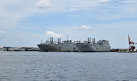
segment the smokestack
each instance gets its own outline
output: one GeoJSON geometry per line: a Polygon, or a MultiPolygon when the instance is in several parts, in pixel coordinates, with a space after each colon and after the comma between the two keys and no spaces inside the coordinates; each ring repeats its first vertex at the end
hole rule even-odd
{"type": "Polygon", "coordinates": [[[91,38],[88,38],[88,43],[92,42],[91,41],[91,38]]]}
{"type": "Polygon", "coordinates": [[[61,43],[61,39],[59,37],[58,40],[58,44],[61,43]]]}
{"type": "Polygon", "coordinates": [[[92,43],[95,43],[95,38],[92,38],[92,43]]]}
{"type": "Polygon", "coordinates": [[[53,37],[50,37],[50,42],[53,43],[53,37]]]}

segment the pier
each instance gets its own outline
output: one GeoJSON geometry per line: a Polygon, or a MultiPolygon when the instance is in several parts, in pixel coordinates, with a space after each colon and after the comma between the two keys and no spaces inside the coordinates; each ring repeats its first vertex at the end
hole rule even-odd
{"type": "Polygon", "coordinates": [[[1,46],[0,51],[39,51],[39,48],[37,47],[2,47],[1,46]]]}

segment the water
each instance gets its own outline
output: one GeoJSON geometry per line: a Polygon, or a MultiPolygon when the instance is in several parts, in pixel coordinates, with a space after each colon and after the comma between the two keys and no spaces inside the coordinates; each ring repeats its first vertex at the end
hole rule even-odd
{"type": "Polygon", "coordinates": [[[109,53],[111,52],[104,53],[106,52],[100,53],[93,53],[95,52],[89,53],[85,53],[61,52],[0,52],[0,81],[137,81],[137,53],[109,53]]]}

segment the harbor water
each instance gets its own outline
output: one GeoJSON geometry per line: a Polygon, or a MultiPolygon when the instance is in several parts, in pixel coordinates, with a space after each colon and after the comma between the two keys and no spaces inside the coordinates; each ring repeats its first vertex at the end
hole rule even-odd
{"type": "Polygon", "coordinates": [[[137,81],[137,53],[130,53],[102,52],[8,52],[0,51],[0,81],[137,81]]]}

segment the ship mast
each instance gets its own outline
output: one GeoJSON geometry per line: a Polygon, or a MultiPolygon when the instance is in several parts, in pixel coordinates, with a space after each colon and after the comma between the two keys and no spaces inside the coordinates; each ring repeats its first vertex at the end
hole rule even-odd
{"type": "Polygon", "coordinates": [[[67,42],[68,40],[68,35],[67,37],[67,42]]]}

